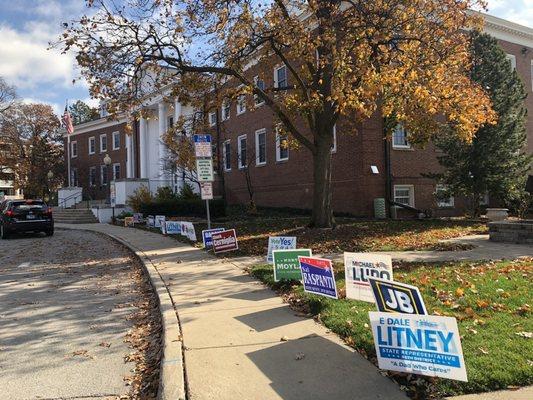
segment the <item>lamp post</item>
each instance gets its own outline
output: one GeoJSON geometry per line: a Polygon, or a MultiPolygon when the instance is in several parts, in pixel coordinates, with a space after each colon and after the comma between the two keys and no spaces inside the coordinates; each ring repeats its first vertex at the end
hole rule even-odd
{"type": "Polygon", "coordinates": [[[48,203],[50,202],[51,198],[51,182],[54,176],[54,174],[50,169],[47,174],[48,184],[48,203]]]}
{"type": "Polygon", "coordinates": [[[110,167],[112,162],[111,158],[107,152],[103,160],[106,167],[106,173],[108,176],[108,201],[110,205],[112,208],[112,220],[114,223],[115,217],[115,208],[113,203],[112,205],[111,196],[111,177],[112,179],[111,171],[110,167]]]}

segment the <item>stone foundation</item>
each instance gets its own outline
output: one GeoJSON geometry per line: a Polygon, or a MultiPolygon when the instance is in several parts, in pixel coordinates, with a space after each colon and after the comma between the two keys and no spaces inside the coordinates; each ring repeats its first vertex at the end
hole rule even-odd
{"type": "MultiPolygon", "coordinates": [[[[498,242],[502,242],[524,244],[529,244],[533,245],[533,220],[523,220],[521,221],[504,221],[492,222],[488,223],[490,240],[498,242]]],[[[533,253],[533,247],[532,249],[532,255],[533,253]]]]}

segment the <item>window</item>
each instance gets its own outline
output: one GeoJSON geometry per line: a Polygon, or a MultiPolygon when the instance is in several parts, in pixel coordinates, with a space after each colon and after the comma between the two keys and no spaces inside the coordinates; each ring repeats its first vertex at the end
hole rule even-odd
{"type": "Polygon", "coordinates": [[[90,155],[95,154],[95,137],[90,137],[88,140],[88,154],[90,155]]]}
{"type": "Polygon", "coordinates": [[[276,161],[287,161],[289,158],[289,150],[288,135],[286,134],[280,134],[276,131],[276,161]]]}
{"type": "Polygon", "coordinates": [[[511,54],[507,54],[506,57],[509,61],[513,70],[516,70],[516,56],[511,54]]]}
{"type": "Polygon", "coordinates": [[[174,118],[173,116],[169,116],[167,120],[167,129],[169,129],[173,127],[174,125],[174,118]]]}
{"type": "Polygon", "coordinates": [[[76,158],[78,155],[78,150],[77,143],[78,142],[75,141],[71,142],[71,158],[76,158]]]}
{"type": "Polygon", "coordinates": [[[210,112],[209,115],[209,122],[210,126],[215,126],[217,121],[217,117],[216,112],[210,112]]]}
{"type": "Polygon", "coordinates": [[[239,95],[237,99],[237,115],[239,115],[245,112],[246,110],[246,97],[243,93],[243,95],[239,95]]]}
{"type": "Polygon", "coordinates": [[[277,67],[276,67],[274,71],[274,87],[277,88],[284,88],[288,86],[287,71],[287,69],[285,65],[277,67]]]}
{"type": "Polygon", "coordinates": [[[394,185],[394,200],[395,202],[407,205],[414,207],[414,189],[413,185],[394,185]]]}
{"type": "Polygon", "coordinates": [[[447,187],[446,185],[438,184],[437,186],[436,184],[436,189],[435,194],[437,202],[437,206],[440,208],[449,208],[454,207],[454,197],[452,196],[447,196],[446,198],[446,193],[447,187]]]}
{"type": "MultiPolygon", "coordinates": [[[[265,84],[263,80],[258,77],[260,76],[255,76],[253,80],[254,80],[254,85],[258,88],[264,91],[265,89],[265,84]]],[[[258,106],[264,104],[264,100],[259,97],[256,95],[254,95],[254,101],[256,106],[258,106]]]]}
{"type": "Polygon", "coordinates": [[[224,121],[230,118],[230,106],[231,104],[229,100],[227,99],[225,99],[222,104],[222,120],[224,121]]]}
{"type": "Polygon", "coordinates": [[[255,139],[256,161],[256,166],[262,165],[266,164],[266,129],[262,129],[255,132],[255,139]]]}
{"type": "Polygon", "coordinates": [[[89,168],[89,186],[94,187],[92,186],[96,186],[96,166],[95,168],[94,166],[89,168]]]}
{"type": "Polygon", "coordinates": [[[107,135],[105,134],[101,135],[100,136],[100,152],[106,152],[107,150],[107,135]]]}
{"type": "Polygon", "coordinates": [[[105,165],[101,165],[100,168],[100,179],[101,185],[107,185],[108,179],[107,167],[105,165]]]}
{"type": "Polygon", "coordinates": [[[223,150],[224,170],[226,171],[230,171],[231,169],[231,145],[230,140],[228,140],[223,143],[223,150]]]}
{"type": "Polygon", "coordinates": [[[121,179],[120,178],[120,163],[117,163],[113,164],[113,180],[121,179]]]}
{"type": "Polygon", "coordinates": [[[238,137],[238,165],[239,169],[242,169],[247,167],[247,137],[246,135],[242,135],[238,137]]]}
{"type": "Polygon", "coordinates": [[[336,123],[333,127],[333,142],[331,150],[332,153],[335,153],[337,149],[337,140],[336,123]]]}
{"type": "Polygon", "coordinates": [[[120,132],[116,131],[115,133],[114,131],[112,135],[113,139],[113,150],[118,150],[120,147],[120,132]]]}
{"type": "Polygon", "coordinates": [[[407,139],[407,133],[403,125],[402,124],[398,124],[394,130],[393,132],[393,136],[392,147],[396,149],[410,149],[411,147],[407,139]]]}

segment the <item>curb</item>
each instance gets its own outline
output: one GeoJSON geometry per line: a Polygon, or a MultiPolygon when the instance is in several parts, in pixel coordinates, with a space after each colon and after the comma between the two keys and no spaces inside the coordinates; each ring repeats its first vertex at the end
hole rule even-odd
{"type": "Polygon", "coordinates": [[[140,262],[148,276],[152,287],[158,299],[162,323],[162,355],[160,363],[160,375],[157,400],[184,400],[187,398],[186,393],[186,383],[183,352],[183,345],[180,324],[172,299],[156,267],[148,256],[127,241],[112,234],[100,231],[80,228],[62,227],[58,229],[73,230],[80,230],[103,234],[129,249],[140,262]]]}

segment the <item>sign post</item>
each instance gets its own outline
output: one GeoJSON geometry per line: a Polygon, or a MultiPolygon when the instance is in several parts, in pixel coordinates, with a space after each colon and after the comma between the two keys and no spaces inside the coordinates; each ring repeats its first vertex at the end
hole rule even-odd
{"type": "Polygon", "coordinates": [[[212,150],[211,135],[206,134],[206,135],[195,134],[193,137],[195,151],[197,175],[201,188],[201,198],[206,201],[206,208],[208,229],[211,229],[211,220],[210,215],[209,200],[214,198],[213,197],[212,183],[214,180],[212,154],[212,150]]]}

